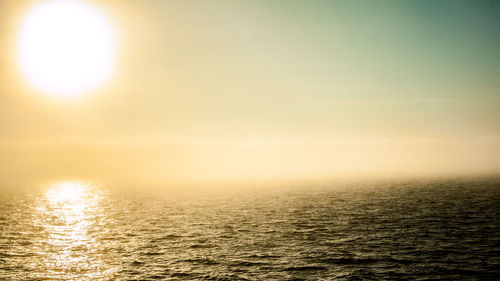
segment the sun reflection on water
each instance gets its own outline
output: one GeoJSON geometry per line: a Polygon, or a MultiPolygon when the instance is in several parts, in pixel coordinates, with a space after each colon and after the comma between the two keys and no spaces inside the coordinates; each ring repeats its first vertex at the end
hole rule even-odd
{"type": "Polygon", "coordinates": [[[102,220],[105,214],[101,203],[104,198],[105,192],[91,184],[79,182],[61,182],[47,186],[37,205],[37,210],[33,220],[35,227],[41,228],[43,235],[41,235],[37,250],[43,258],[37,266],[45,268],[46,276],[39,276],[51,279],[85,280],[90,279],[100,279],[106,273],[110,273],[110,267],[103,261],[100,249],[101,244],[98,240],[99,234],[102,230],[102,220]]]}

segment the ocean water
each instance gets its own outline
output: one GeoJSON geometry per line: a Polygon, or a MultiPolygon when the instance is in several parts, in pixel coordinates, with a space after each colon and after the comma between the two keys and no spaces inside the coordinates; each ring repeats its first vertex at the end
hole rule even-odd
{"type": "Polygon", "coordinates": [[[331,184],[297,187],[199,191],[193,190],[129,191],[74,182],[64,182],[16,192],[3,192],[0,197],[0,280],[322,280],[411,279],[494,280],[500,277],[500,180],[466,180],[415,181],[354,185],[331,184]]]}

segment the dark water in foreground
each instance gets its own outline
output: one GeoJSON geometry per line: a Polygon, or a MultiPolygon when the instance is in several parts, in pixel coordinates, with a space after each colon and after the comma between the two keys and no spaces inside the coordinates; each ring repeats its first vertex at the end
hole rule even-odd
{"type": "Polygon", "coordinates": [[[382,184],[353,187],[318,187],[202,193],[171,191],[160,194],[123,192],[76,183],[61,183],[26,192],[2,195],[0,201],[0,280],[7,280],[233,280],[327,280],[402,279],[448,279],[463,280],[494,279],[500,275],[500,181],[473,180],[467,181],[443,181],[382,184]]]}

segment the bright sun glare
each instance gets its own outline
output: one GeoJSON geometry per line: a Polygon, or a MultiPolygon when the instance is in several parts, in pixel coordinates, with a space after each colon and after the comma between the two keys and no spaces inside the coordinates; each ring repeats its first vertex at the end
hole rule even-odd
{"type": "Polygon", "coordinates": [[[92,89],[105,80],[109,74],[113,64],[114,43],[111,29],[106,19],[95,7],[83,2],[58,0],[41,3],[36,6],[26,16],[22,25],[19,44],[20,64],[23,71],[31,83],[37,88],[50,94],[64,96],[73,96],[92,89]]]}

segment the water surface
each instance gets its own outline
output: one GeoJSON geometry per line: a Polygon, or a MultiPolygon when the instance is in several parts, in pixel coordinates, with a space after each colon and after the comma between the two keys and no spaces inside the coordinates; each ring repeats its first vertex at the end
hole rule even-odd
{"type": "Polygon", "coordinates": [[[77,182],[65,182],[13,193],[4,192],[0,197],[0,279],[13,280],[136,280],[140,279],[193,280],[316,280],[409,279],[453,279],[462,280],[493,279],[500,274],[500,223],[499,218],[500,180],[443,180],[439,181],[420,181],[352,186],[327,185],[320,187],[254,189],[206,192],[187,190],[156,192],[129,192],[77,182]]]}

